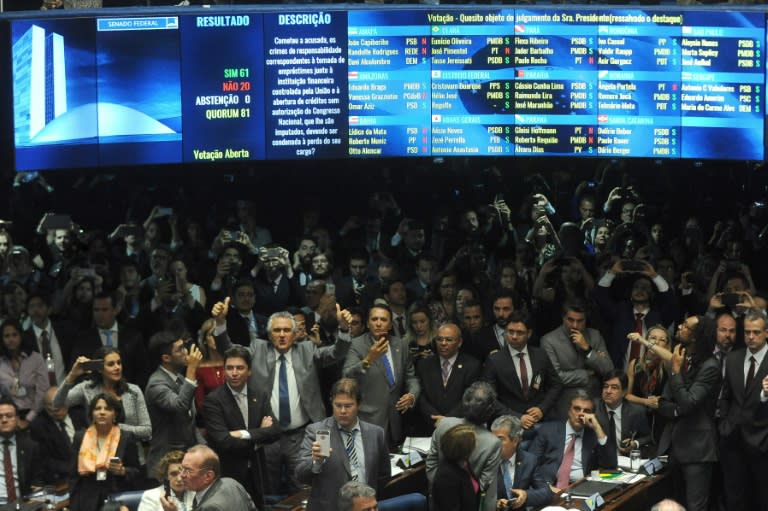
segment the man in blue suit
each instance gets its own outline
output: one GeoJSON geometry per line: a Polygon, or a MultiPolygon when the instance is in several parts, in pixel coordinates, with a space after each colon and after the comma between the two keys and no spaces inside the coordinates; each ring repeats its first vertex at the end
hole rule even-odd
{"type": "Polygon", "coordinates": [[[617,468],[617,448],[608,444],[608,438],[595,415],[595,406],[593,400],[586,391],[578,389],[572,398],[567,420],[542,423],[531,447],[530,451],[538,461],[542,474],[547,481],[562,489],[566,488],[571,482],[579,480],[598,468],[617,468]]]}
{"type": "Polygon", "coordinates": [[[523,427],[520,419],[510,415],[504,415],[499,417],[491,424],[491,432],[501,440],[501,462],[498,478],[497,507],[511,505],[513,509],[528,507],[539,508],[550,504],[554,495],[539,470],[536,459],[532,454],[518,449],[522,437],[523,427]]]}

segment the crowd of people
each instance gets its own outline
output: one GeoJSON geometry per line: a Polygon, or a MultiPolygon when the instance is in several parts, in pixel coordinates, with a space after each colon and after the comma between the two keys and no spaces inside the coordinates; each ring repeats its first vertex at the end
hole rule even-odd
{"type": "Polygon", "coordinates": [[[389,454],[408,436],[432,436],[426,470],[437,509],[544,507],[561,490],[598,468],[615,468],[623,455],[666,456],[681,483],[677,497],[689,509],[762,509],[768,500],[758,479],[765,464],[768,386],[766,298],[763,293],[764,205],[756,200],[734,215],[669,217],[637,188],[584,180],[567,199],[551,193],[541,177],[528,194],[513,204],[501,190],[492,201],[452,210],[434,208],[427,217],[410,216],[391,193],[372,193],[365,211],[333,226],[321,223],[322,210],[306,208],[299,231],[272,239],[280,218],[260,216],[251,200],[233,201],[231,215],[212,230],[204,211],[192,211],[168,202],[151,208],[146,221],[118,224],[110,234],[73,223],[68,215],[48,215],[34,235],[18,230],[24,219],[9,218],[0,232],[2,342],[0,346],[0,433],[17,452],[36,453],[45,464],[17,460],[0,484],[0,502],[19,499],[34,484],[68,480],[73,511],[94,509],[116,492],[147,488],[142,509],[188,510],[197,487],[207,499],[214,484],[225,494],[245,496],[259,510],[276,495],[288,495],[310,486],[309,510],[336,509],[340,488],[351,479],[375,487],[390,475],[389,454]]]}

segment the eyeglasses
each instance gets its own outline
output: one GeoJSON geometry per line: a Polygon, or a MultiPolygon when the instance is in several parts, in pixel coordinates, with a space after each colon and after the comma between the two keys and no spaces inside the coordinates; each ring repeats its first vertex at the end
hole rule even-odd
{"type": "Polygon", "coordinates": [[[210,470],[209,468],[205,467],[201,467],[197,469],[193,469],[188,467],[183,467],[183,465],[180,469],[179,473],[182,475],[190,475],[194,473],[198,473],[205,470],[210,470]]]}

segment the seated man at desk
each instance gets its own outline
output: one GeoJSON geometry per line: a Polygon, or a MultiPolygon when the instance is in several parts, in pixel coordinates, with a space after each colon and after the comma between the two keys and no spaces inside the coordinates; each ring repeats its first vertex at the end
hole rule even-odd
{"type": "Polygon", "coordinates": [[[548,482],[554,483],[557,488],[563,489],[586,476],[593,470],[600,468],[616,469],[617,465],[617,448],[608,444],[608,437],[595,416],[595,407],[592,399],[584,389],[578,389],[572,397],[567,421],[546,422],[542,424],[531,447],[530,451],[539,461],[542,474],[548,482]]]}
{"type": "Polygon", "coordinates": [[[494,420],[491,426],[492,433],[501,440],[501,458],[500,473],[498,477],[497,507],[506,506],[516,509],[532,507],[539,508],[551,503],[553,498],[553,494],[546,481],[541,475],[536,458],[531,454],[518,448],[523,436],[523,426],[520,418],[509,415],[503,415],[494,420]]]}
{"type": "Polygon", "coordinates": [[[608,373],[603,379],[602,398],[597,402],[596,415],[609,440],[609,444],[615,445],[620,455],[629,456],[631,450],[644,447],[651,442],[650,429],[644,407],[626,400],[628,380],[626,373],[617,369],[608,373]]]}

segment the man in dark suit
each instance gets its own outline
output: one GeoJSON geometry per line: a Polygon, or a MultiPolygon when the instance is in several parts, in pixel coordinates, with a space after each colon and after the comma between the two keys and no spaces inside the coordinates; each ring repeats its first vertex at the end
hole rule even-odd
{"type": "Polygon", "coordinates": [[[524,311],[515,311],[510,316],[504,331],[507,344],[505,348],[489,355],[484,366],[482,378],[487,381],[496,389],[499,402],[498,414],[509,414],[519,417],[525,429],[530,429],[551,411],[562,390],[562,383],[546,353],[541,349],[528,344],[533,332],[531,319],[524,311]]]}
{"type": "MultiPolygon", "coordinates": [[[[218,455],[209,447],[198,444],[188,449],[182,461],[181,476],[186,490],[196,492],[192,510],[197,511],[257,511],[257,508],[243,486],[233,478],[221,477],[221,469],[218,455]]],[[[180,511],[174,502],[170,501],[164,493],[159,497],[163,511],[180,511]]]]}
{"type": "Polygon", "coordinates": [[[254,309],[255,303],[255,290],[252,281],[248,280],[241,280],[235,285],[234,294],[233,310],[227,316],[227,332],[231,341],[242,346],[249,346],[252,340],[258,338],[263,338],[266,334],[266,319],[263,315],[256,313],[254,309]]]}
{"type": "Polygon", "coordinates": [[[725,378],[720,404],[720,449],[727,509],[768,510],[768,487],[761,477],[768,472],[768,361],[766,361],[768,328],[765,315],[761,312],[748,312],[744,318],[744,337],[747,348],[732,351],[726,359],[725,378]]]}
{"type": "Polygon", "coordinates": [[[123,374],[126,380],[143,388],[147,380],[147,355],[143,339],[139,332],[125,327],[117,323],[116,319],[118,312],[117,303],[114,295],[109,293],[98,293],[93,301],[93,313],[94,327],[80,333],[70,355],[70,367],[81,356],[92,358],[94,351],[103,346],[113,346],[119,348],[123,369],[123,374]]]}
{"type": "Polygon", "coordinates": [[[600,468],[614,469],[617,465],[617,449],[608,444],[608,438],[594,414],[595,409],[592,397],[584,390],[577,390],[572,398],[567,420],[542,423],[532,444],[530,451],[538,461],[542,474],[549,483],[561,489],[566,488],[569,484],[586,476],[593,470],[600,468]]]}
{"type": "Polygon", "coordinates": [[[602,398],[597,403],[596,413],[598,420],[609,438],[609,442],[615,445],[620,455],[628,456],[632,449],[639,449],[649,444],[651,440],[651,435],[646,413],[644,407],[624,399],[628,391],[627,387],[628,381],[626,373],[620,370],[613,370],[603,378],[602,398]]]}
{"type": "Polygon", "coordinates": [[[508,415],[503,415],[494,420],[490,429],[501,441],[501,464],[499,468],[500,472],[498,476],[497,508],[503,505],[511,504],[515,509],[532,507],[539,508],[550,504],[554,495],[539,470],[536,458],[531,454],[518,448],[522,439],[523,427],[519,418],[508,415]]]}
{"type": "Polygon", "coordinates": [[[362,482],[377,488],[384,478],[388,478],[391,472],[387,445],[383,428],[360,420],[358,416],[361,400],[360,388],[355,380],[350,378],[343,378],[336,382],[331,390],[331,399],[333,410],[333,416],[307,426],[301,449],[301,461],[297,468],[297,478],[303,483],[312,485],[307,511],[323,511],[338,508],[338,499],[339,491],[343,484],[351,480],[362,482]],[[318,437],[320,431],[328,432],[330,439],[330,454],[323,454],[318,437]]]}
{"type": "Polygon", "coordinates": [[[25,340],[33,341],[31,343],[46,361],[50,355],[54,368],[53,374],[49,376],[50,384],[55,385],[60,384],[66,375],[67,366],[75,338],[75,325],[68,322],[51,322],[49,317],[50,309],[50,303],[47,295],[39,293],[32,293],[27,300],[27,312],[31,320],[31,326],[24,333],[25,340]]]}
{"type": "Polygon", "coordinates": [[[23,496],[29,493],[32,484],[40,484],[42,480],[42,471],[44,466],[40,461],[40,452],[38,444],[29,437],[28,433],[17,429],[18,423],[18,417],[16,405],[10,398],[2,397],[0,401],[0,438],[2,461],[4,480],[0,481],[0,504],[21,501],[23,496]],[[12,467],[12,474],[7,470],[12,467]]]}
{"type": "Polygon", "coordinates": [[[670,375],[659,402],[658,412],[668,421],[660,438],[657,454],[669,454],[672,465],[678,469],[685,485],[676,485],[676,488],[684,488],[684,500],[689,511],[704,511],[708,509],[709,494],[714,464],[718,460],[717,445],[717,433],[714,418],[720,382],[720,365],[712,355],[715,343],[716,329],[714,320],[704,316],[687,318],[679,327],[677,337],[679,341],[672,354],[670,375]]]}
{"type": "MultiPolygon", "coordinates": [[[[256,363],[252,367],[249,383],[250,387],[269,393],[272,412],[279,422],[282,430],[279,440],[265,447],[267,477],[265,483],[267,493],[296,493],[300,487],[294,476],[305,426],[310,422],[317,422],[326,416],[326,409],[322,398],[318,370],[344,359],[350,346],[349,338],[340,338],[332,345],[320,347],[311,342],[296,342],[297,325],[293,316],[287,312],[278,312],[269,317],[267,328],[270,340],[254,339],[249,349],[256,363]]],[[[217,345],[225,351],[232,345],[226,334],[226,320],[230,299],[214,304],[212,314],[216,321],[215,333],[217,345]]],[[[337,305],[337,319],[340,329],[348,330],[351,314],[346,310],[342,311],[337,305]]]]}
{"type": "Polygon", "coordinates": [[[423,300],[429,291],[429,287],[432,280],[437,263],[430,255],[422,254],[416,259],[415,275],[406,285],[406,289],[408,296],[409,304],[419,300],[423,300]]]}
{"type": "Polygon", "coordinates": [[[648,328],[658,324],[667,327],[677,318],[677,302],[675,292],[663,277],[656,272],[652,265],[644,261],[631,261],[642,269],[625,268],[627,262],[617,261],[600,279],[594,291],[594,296],[603,317],[611,319],[611,330],[607,337],[607,346],[614,365],[618,368],[627,367],[628,360],[642,356],[642,345],[628,342],[627,333],[638,332],[642,337],[646,335],[648,328]],[[616,277],[621,275],[629,275],[632,279],[629,297],[615,297],[612,285],[616,277]]]}
{"type": "Polygon", "coordinates": [[[464,345],[464,351],[472,355],[483,363],[491,352],[500,350],[506,343],[504,336],[504,329],[510,317],[516,308],[516,302],[515,297],[511,291],[502,290],[495,295],[492,302],[493,306],[494,323],[481,328],[477,333],[472,336],[472,342],[464,345]]]}
{"type": "Polygon", "coordinates": [[[265,247],[264,257],[262,261],[263,267],[257,276],[255,282],[256,304],[256,310],[263,315],[269,315],[275,312],[284,310],[289,306],[300,303],[300,291],[292,278],[292,271],[287,252],[284,248],[274,245],[265,247]]]}
{"type": "Polygon", "coordinates": [[[155,360],[160,360],[160,365],[148,380],[145,392],[145,398],[152,425],[152,435],[147,456],[147,464],[148,474],[157,474],[156,465],[165,453],[174,449],[183,450],[198,442],[195,420],[194,394],[197,383],[195,374],[203,356],[200,351],[193,343],[187,351],[184,341],[188,336],[183,332],[162,331],[154,335],[150,341],[150,352],[155,360]]]}
{"type": "Polygon", "coordinates": [[[480,363],[469,355],[459,352],[462,342],[461,330],[454,323],[447,323],[439,328],[435,341],[437,353],[421,361],[416,370],[421,386],[421,393],[417,402],[423,430],[431,436],[434,422],[446,416],[457,416],[461,406],[461,398],[466,388],[479,378],[480,372],[480,363]]]}
{"type": "Polygon", "coordinates": [[[269,394],[257,391],[247,385],[250,377],[252,360],[250,352],[243,346],[233,346],[224,354],[224,368],[225,384],[212,391],[206,398],[203,408],[203,416],[209,440],[212,446],[219,454],[223,475],[237,480],[248,491],[257,507],[261,508],[264,504],[263,475],[265,470],[262,445],[276,441],[279,437],[280,431],[277,421],[273,416],[269,400],[269,394]]]}
{"type": "Polygon", "coordinates": [[[43,474],[45,482],[51,484],[66,481],[70,472],[74,453],[72,443],[75,431],[85,426],[84,422],[70,417],[68,408],[59,408],[52,405],[57,389],[54,385],[46,392],[44,404],[45,408],[44,413],[38,414],[31,424],[29,429],[33,440],[39,444],[46,469],[43,474]]]}
{"type": "Polygon", "coordinates": [[[362,252],[353,252],[349,258],[349,276],[345,276],[338,280],[336,284],[335,295],[337,300],[341,307],[346,309],[356,306],[361,306],[367,309],[371,304],[368,299],[370,298],[369,289],[373,284],[373,279],[368,276],[368,270],[367,255],[362,252]]]}

